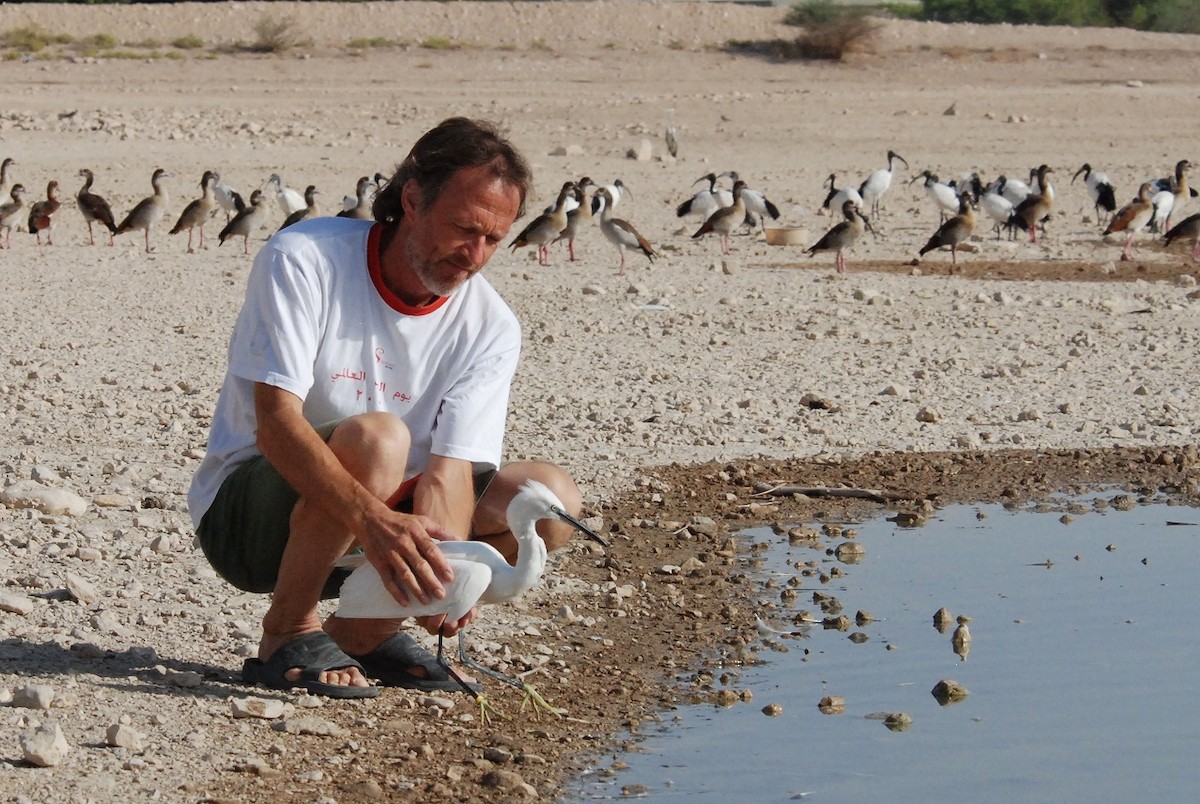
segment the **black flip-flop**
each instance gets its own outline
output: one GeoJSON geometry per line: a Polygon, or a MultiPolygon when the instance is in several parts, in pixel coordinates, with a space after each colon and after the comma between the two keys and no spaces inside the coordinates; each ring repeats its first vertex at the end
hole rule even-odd
{"type": "MultiPolygon", "coordinates": [[[[462,691],[462,687],[439,665],[434,654],[423,648],[407,633],[398,632],[388,638],[372,651],[366,654],[350,656],[363,666],[365,676],[376,680],[383,686],[404,688],[427,692],[462,691]],[[419,667],[425,668],[425,676],[418,676],[408,672],[408,668],[419,667]]],[[[468,684],[475,693],[482,692],[482,685],[468,684]]]]}
{"type": "Polygon", "coordinates": [[[257,684],[276,690],[304,689],[309,693],[339,699],[358,699],[377,697],[380,692],[379,688],[332,684],[320,681],[320,674],[326,671],[356,667],[367,676],[361,664],[343,652],[329,635],[321,631],[300,636],[282,645],[265,661],[254,658],[245,659],[242,670],[243,681],[248,684],[257,684]],[[288,680],[285,674],[293,668],[301,668],[301,674],[296,681],[288,680]]]}

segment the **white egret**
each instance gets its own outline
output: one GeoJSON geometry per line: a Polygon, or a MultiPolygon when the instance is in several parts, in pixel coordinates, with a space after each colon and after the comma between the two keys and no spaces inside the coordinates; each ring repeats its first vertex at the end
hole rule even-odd
{"type": "MultiPolygon", "coordinates": [[[[606,544],[599,536],[567,512],[564,505],[550,489],[540,482],[529,480],[522,485],[506,510],[507,523],[518,544],[516,564],[511,566],[496,548],[482,541],[444,541],[436,544],[453,568],[454,580],[446,586],[444,598],[423,604],[413,598],[408,605],[401,605],[385,587],[377,570],[360,552],[339,559],[339,566],[356,567],[340,588],[338,618],[383,618],[394,619],[444,614],[447,621],[458,621],[477,605],[503,602],[515,599],[536,585],[545,570],[548,549],[534,527],[539,520],[559,520],[569,523],[600,544],[606,544]]],[[[459,631],[459,660],[465,665],[522,690],[537,705],[556,713],[528,683],[479,665],[468,657],[464,631],[459,631]]],[[[487,706],[480,694],[462,679],[445,659],[443,640],[439,633],[437,661],[464,690],[478,700],[486,716],[487,706]]]]}

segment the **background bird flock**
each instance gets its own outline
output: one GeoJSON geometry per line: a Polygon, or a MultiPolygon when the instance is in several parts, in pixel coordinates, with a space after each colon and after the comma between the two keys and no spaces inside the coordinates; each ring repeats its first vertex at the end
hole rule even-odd
{"type": "MultiPolygon", "coordinates": [[[[887,238],[882,222],[918,215],[917,222],[928,220],[929,238],[910,261],[914,266],[929,252],[949,248],[952,271],[958,263],[960,249],[987,239],[1053,237],[1053,214],[1061,203],[1053,174],[1069,172],[1043,163],[1017,175],[984,176],[979,170],[962,171],[946,179],[928,167],[905,179],[899,176],[898,164],[911,171],[907,159],[889,149],[878,167],[858,177],[830,174],[820,189],[809,195],[818,214],[838,219],[804,250],[811,256],[831,250],[838,273],[847,271],[846,255],[862,237],[887,238]],[[918,182],[926,210],[888,211],[887,201],[918,182]]],[[[96,225],[107,230],[107,245],[114,245],[114,236],[142,231],[144,251],[150,253],[168,237],[187,232],[186,252],[208,249],[204,227],[217,228],[218,245],[239,240],[244,254],[251,254],[250,240],[322,214],[371,220],[371,204],[388,177],[379,172],[362,176],[326,204],[317,203],[322,191],[310,183],[302,192],[273,172],[246,194],[215,170],[204,170],[189,200],[173,207],[169,187],[177,177],[160,166],[149,173],[150,193],[124,210],[111,205],[98,188],[104,180],[88,167],[78,171],[80,185],[72,200],[94,246],[96,225]]],[[[508,245],[513,252],[532,245],[540,266],[552,265],[551,248],[561,242],[568,263],[577,260],[576,244],[593,225],[616,250],[617,274],[625,274],[626,252],[642,254],[650,265],[662,254],[661,243],[669,238],[712,239],[721,256],[735,253],[734,237],[745,234],[756,240],[769,226],[786,228],[780,208],[738,171],[709,172],[680,190],[680,198],[669,202],[681,223],[693,218],[698,224],[648,238],[636,225],[638,203],[631,188],[618,178],[601,185],[588,176],[562,181],[552,203],[522,226],[508,245]]],[[[1068,187],[1093,211],[1097,238],[1121,237],[1120,260],[1135,258],[1134,243],[1140,234],[1156,235],[1164,247],[1178,241],[1190,245],[1192,258],[1200,263],[1200,213],[1183,214],[1197,191],[1189,185],[1190,160],[1182,159],[1161,175],[1144,179],[1133,192],[1116,188],[1106,174],[1087,162],[1072,172],[1068,187]]],[[[53,246],[55,230],[63,225],[64,207],[73,206],[58,178],[47,181],[44,196],[19,180],[19,160],[7,156],[0,165],[0,248],[13,249],[12,231],[32,233],[34,246],[53,246]]],[[[669,110],[665,141],[673,159],[679,148],[673,110],[669,110]]],[[[792,212],[803,216],[806,206],[793,203],[792,212]]]]}

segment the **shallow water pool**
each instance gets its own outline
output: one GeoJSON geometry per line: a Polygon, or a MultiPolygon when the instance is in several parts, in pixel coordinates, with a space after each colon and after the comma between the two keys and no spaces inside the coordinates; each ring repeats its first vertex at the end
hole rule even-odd
{"type": "Polygon", "coordinates": [[[817,546],[789,545],[789,537],[758,528],[742,535],[752,543],[767,543],[759,571],[776,581],[762,596],[777,605],[762,612],[774,628],[795,629],[790,620],[803,608],[819,619],[830,615],[813,602],[813,592],[835,597],[851,620],[863,609],[876,619],[841,632],[816,625],[792,638],[764,634],[756,652],[763,663],[735,669],[726,689],[751,692],[753,699],[725,707],[706,702],[665,713],[661,724],[642,724],[637,750],[612,758],[572,788],[568,800],[681,797],[762,802],[808,799],[835,802],[1000,801],[1191,801],[1200,775],[1200,697],[1196,690],[1200,652],[1200,510],[1155,503],[1123,512],[1103,505],[1063,522],[1062,512],[1009,511],[999,506],[955,506],[936,512],[923,527],[904,527],[883,518],[852,526],[865,552],[858,564],[841,564],[825,553],[846,539],[822,538],[817,546]],[[970,618],[968,651],[955,652],[953,620],[943,633],[932,620],[941,607],[970,618]],[[968,689],[966,699],[943,706],[930,693],[945,678],[968,689]],[[816,574],[801,578],[799,566],[815,561],[826,575],[835,565],[844,575],[822,582],[816,574]],[[822,696],[844,697],[844,713],[824,715],[817,707],[822,696]],[[892,731],[878,717],[888,712],[911,716],[909,727],[892,731]],[[786,605],[779,594],[790,579],[798,595],[786,605]],[[761,711],[769,703],[782,708],[774,717],[761,711]]]}

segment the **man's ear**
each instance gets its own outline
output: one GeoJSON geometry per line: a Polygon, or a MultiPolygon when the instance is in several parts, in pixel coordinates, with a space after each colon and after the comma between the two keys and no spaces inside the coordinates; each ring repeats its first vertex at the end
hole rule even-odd
{"type": "Polygon", "coordinates": [[[417,182],[413,179],[408,179],[402,188],[401,202],[403,213],[407,216],[420,208],[423,200],[423,194],[417,182]]]}

